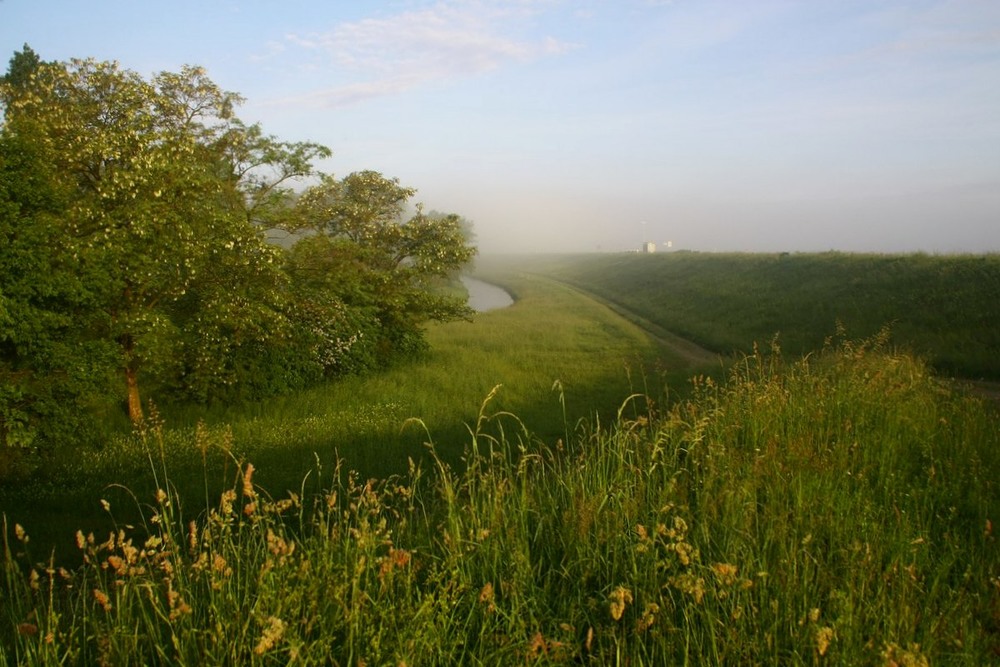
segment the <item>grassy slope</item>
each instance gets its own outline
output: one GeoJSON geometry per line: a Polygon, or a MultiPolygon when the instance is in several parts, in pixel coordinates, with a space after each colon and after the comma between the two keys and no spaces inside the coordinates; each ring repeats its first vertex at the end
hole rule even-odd
{"type": "MultiPolygon", "coordinates": [[[[318,498],[320,513],[307,518],[295,497],[270,502],[253,483],[264,469],[235,478],[229,494],[193,527],[178,513],[177,498],[165,493],[148,510],[159,517],[152,541],[80,540],[90,563],[68,580],[42,562],[31,579],[6,560],[0,658],[32,664],[455,664],[787,664],[994,665],[1000,648],[1000,557],[992,527],[1000,500],[1000,429],[981,403],[953,394],[914,360],[875,343],[847,343],[790,366],[776,357],[753,356],[736,365],[726,384],[699,380],[694,396],[666,412],[641,414],[598,430],[583,426],[565,444],[520,446],[519,427],[488,404],[475,439],[477,455],[457,472],[432,462],[386,484],[326,474],[330,490],[318,498]]],[[[12,553],[25,546],[13,536],[12,553]]]]}
{"type": "MultiPolygon", "coordinates": [[[[671,384],[678,384],[691,370],[691,365],[603,306],[566,287],[513,273],[507,279],[520,301],[507,309],[478,315],[473,322],[456,322],[432,327],[427,333],[432,350],[424,357],[372,376],[354,378],[264,403],[202,409],[174,410],[165,415],[164,456],[183,498],[203,505],[206,485],[212,498],[231,480],[236,460],[252,460],[262,472],[258,480],[276,495],[299,486],[318,461],[329,469],[337,457],[366,477],[406,472],[408,459],[425,457],[428,431],[443,459],[458,463],[480,404],[496,385],[502,384],[493,405],[516,413],[540,436],[553,443],[579,420],[613,416],[623,399],[635,390],[658,393],[664,378],[659,369],[671,374],[671,384]],[[194,445],[193,429],[199,420],[205,424],[200,442],[209,444],[204,452],[194,445]],[[417,424],[404,425],[409,418],[420,418],[427,431],[417,424]]],[[[108,485],[123,484],[139,493],[144,503],[153,484],[148,454],[131,439],[121,439],[98,451],[77,451],[57,461],[31,481],[0,489],[0,513],[31,528],[39,545],[57,542],[64,553],[77,527],[110,528],[98,500],[110,499],[121,521],[133,520],[135,502],[126,489],[108,485]]]]}
{"type": "Polygon", "coordinates": [[[866,337],[891,324],[893,341],[927,357],[942,373],[969,378],[1000,379],[1000,311],[995,302],[1000,290],[1000,255],[964,256],[821,254],[708,254],[678,252],[653,255],[615,254],[534,258],[522,258],[520,267],[569,282],[643,316],[659,326],[720,353],[749,352],[755,341],[764,346],[778,333],[782,349],[796,356],[820,348],[825,338],[834,334],[839,321],[851,337],[866,337]]]}
{"type": "MultiPolygon", "coordinates": [[[[439,355],[372,379],[348,383],[254,408],[183,417],[233,422],[231,441],[217,428],[163,431],[166,464],[153,484],[181,490],[155,500],[133,447],[74,462],[98,486],[107,478],[129,479],[161,522],[147,524],[157,539],[142,552],[118,540],[83,545],[90,564],[67,581],[43,564],[35,567],[37,592],[18,567],[41,557],[6,561],[0,659],[45,664],[87,664],[127,660],[256,664],[398,663],[771,664],[988,664],[1000,654],[1000,556],[993,527],[1000,500],[1000,426],[995,411],[935,380],[921,363],[876,341],[846,342],[791,365],[780,357],[752,356],[733,366],[728,382],[697,379],[691,397],[664,411],[642,413],[640,400],[621,422],[574,423],[600,403],[612,411],[631,387],[620,370],[627,359],[660,356],[648,337],[601,306],[551,282],[509,272],[504,279],[522,299],[516,307],[480,318],[484,328],[457,322],[431,332],[439,355]],[[203,446],[213,458],[224,444],[257,467],[251,485],[246,466],[230,459],[228,501],[191,502],[203,446]],[[311,458],[321,451],[325,512],[310,517],[293,503],[271,503],[311,458]],[[367,474],[400,470],[407,454],[422,453],[420,432],[398,440],[398,424],[409,415],[422,415],[445,461],[426,460],[412,473],[386,483],[364,484],[367,474]],[[506,385],[484,414],[517,411],[541,436],[529,439],[514,418],[489,417],[474,437],[455,426],[456,416],[473,421],[483,393],[499,381],[506,385]],[[369,468],[358,481],[331,472],[332,448],[369,468]],[[568,429],[553,379],[567,388],[568,429]],[[461,464],[458,453],[472,442],[479,454],[461,464]],[[187,522],[201,511],[194,534],[187,522]]],[[[12,534],[8,559],[26,546],[12,534]]]]}

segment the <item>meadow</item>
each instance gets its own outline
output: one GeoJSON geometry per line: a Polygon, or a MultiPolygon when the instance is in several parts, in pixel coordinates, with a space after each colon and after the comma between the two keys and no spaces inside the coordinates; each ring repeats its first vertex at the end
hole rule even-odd
{"type": "MultiPolygon", "coordinates": [[[[332,466],[339,458],[365,478],[405,473],[410,460],[426,457],[428,431],[444,461],[460,463],[468,425],[474,423],[481,400],[498,386],[493,406],[520,415],[539,437],[554,443],[578,419],[611,419],[623,397],[635,391],[659,392],[666,384],[683,385],[692,364],[592,299],[564,286],[514,272],[506,283],[518,294],[518,303],[501,311],[480,314],[471,322],[453,322],[428,329],[429,353],[379,374],[356,377],[260,403],[203,407],[162,405],[151,421],[163,425],[164,454],[180,496],[205,505],[206,495],[216,497],[231,481],[236,461],[253,461],[260,471],[257,479],[275,494],[297,489],[317,464],[332,466]],[[408,418],[419,418],[424,427],[416,427],[408,418]]],[[[0,511],[34,529],[34,540],[44,552],[55,545],[59,554],[74,553],[73,534],[82,524],[108,531],[112,523],[98,500],[104,498],[116,506],[124,523],[137,521],[129,490],[153,485],[148,453],[123,414],[111,417],[119,434],[99,448],[79,448],[68,442],[64,450],[43,453],[45,457],[32,473],[0,481],[0,511]]],[[[722,367],[712,355],[700,360],[707,366],[722,367]]]]}
{"type": "Polygon", "coordinates": [[[596,254],[581,256],[544,256],[520,259],[521,269],[559,279],[642,316],[656,325],[719,353],[751,353],[753,343],[766,346],[776,334],[785,353],[798,356],[817,349],[841,327],[854,337],[869,337],[889,324],[892,343],[925,358],[942,374],[972,379],[1000,380],[1000,309],[995,300],[1000,291],[1000,255],[894,255],[829,253],[757,254],[680,252],[649,254],[596,254]]]}
{"type": "Polygon", "coordinates": [[[857,336],[830,297],[831,320],[808,330],[820,343],[804,353],[782,348],[790,331],[720,344],[693,337],[708,348],[741,352],[724,358],[675,341],[672,321],[637,283],[637,303],[627,316],[553,279],[578,282],[622,310],[622,293],[597,290],[600,261],[608,279],[652,258],[626,256],[561,264],[481,264],[481,274],[507,286],[519,300],[509,308],[430,330],[431,354],[375,377],[356,379],[265,404],[205,410],[166,408],[142,430],[2,489],[6,528],[0,659],[21,664],[695,664],[995,664],[1000,661],[1000,555],[993,526],[1000,503],[1000,427],[995,406],[936,374],[927,361],[895,346],[897,324],[857,336]],[[58,515],[66,544],[37,530],[58,515]]]}

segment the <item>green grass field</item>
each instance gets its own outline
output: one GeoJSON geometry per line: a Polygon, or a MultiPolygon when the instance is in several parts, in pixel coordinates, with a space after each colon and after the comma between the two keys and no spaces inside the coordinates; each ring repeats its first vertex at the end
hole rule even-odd
{"type": "Polygon", "coordinates": [[[622,309],[622,292],[596,290],[597,277],[622,274],[631,255],[554,263],[480,264],[480,274],[508,287],[519,299],[513,307],[430,330],[431,354],[374,377],[358,378],[265,404],[207,411],[165,409],[161,422],[3,489],[6,547],[0,609],[0,660],[24,664],[629,664],[775,664],[980,665],[1000,662],[1000,556],[994,528],[1000,506],[1000,426],[995,406],[937,378],[923,361],[894,347],[885,333],[835,335],[835,325],[810,333],[821,342],[808,353],[764,348],[725,361],[671,338],[671,319],[650,306],[655,289],[635,287],[636,308],[623,315],[556,280],[579,282],[622,309]],[[55,516],[63,538],[50,534],[55,516]]]}
{"type": "Polygon", "coordinates": [[[1000,380],[1000,309],[995,302],[1000,291],[1000,255],[960,256],[842,254],[711,254],[676,252],[647,255],[609,254],[523,258],[518,262],[523,270],[560,279],[643,316],[659,326],[719,353],[750,352],[754,342],[766,346],[776,334],[787,354],[800,355],[816,349],[842,325],[851,337],[868,337],[890,324],[893,342],[927,358],[940,373],[972,379],[981,378],[1000,380]]]}
{"type": "MultiPolygon", "coordinates": [[[[501,311],[480,314],[471,322],[456,322],[432,327],[428,333],[431,351],[422,357],[375,375],[353,378],[259,404],[197,408],[169,407],[162,409],[164,455],[182,498],[204,503],[206,484],[213,498],[230,482],[235,462],[253,460],[261,471],[259,481],[275,494],[299,488],[305,475],[319,462],[332,467],[338,458],[365,477],[382,477],[407,471],[408,460],[426,457],[428,438],[433,440],[442,459],[457,465],[481,402],[500,384],[493,406],[518,414],[544,441],[552,443],[580,420],[611,419],[623,398],[635,391],[659,394],[667,384],[681,386],[692,371],[691,360],[679,356],[603,306],[573,290],[548,281],[512,274],[507,281],[520,297],[516,304],[501,311]],[[203,451],[194,445],[196,427],[201,441],[212,445],[203,451]],[[418,418],[422,425],[406,422],[418,418]]],[[[44,544],[58,544],[61,553],[71,549],[73,533],[82,523],[108,529],[108,519],[98,499],[114,500],[125,522],[134,520],[129,494],[115,483],[138,489],[152,486],[148,454],[136,438],[121,436],[97,451],[68,448],[33,477],[6,483],[0,490],[0,509],[7,517],[35,527],[35,541],[44,544]]]]}

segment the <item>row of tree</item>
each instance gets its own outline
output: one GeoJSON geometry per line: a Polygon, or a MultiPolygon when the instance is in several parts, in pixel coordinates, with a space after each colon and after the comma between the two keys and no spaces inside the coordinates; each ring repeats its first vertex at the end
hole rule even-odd
{"type": "Polygon", "coordinates": [[[83,60],[44,62],[27,46],[13,57],[0,85],[3,120],[0,129],[0,447],[28,446],[75,433],[110,403],[125,404],[133,421],[142,420],[144,395],[203,402],[255,398],[296,389],[334,376],[375,368],[423,346],[422,325],[470,315],[464,300],[441,290],[439,285],[474,257],[466,222],[455,215],[426,214],[407,206],[415,191],[375,172],[365,171],[339,179],[316,171],[315,163],[331,154],[324,145],[280,141],[234,115],[242,97],[220,89],[198,66],[145,78],[114,63],[83,60]],[[286,249],[265,241],[264,229],[291,231],[298,242],[286,249]]]}

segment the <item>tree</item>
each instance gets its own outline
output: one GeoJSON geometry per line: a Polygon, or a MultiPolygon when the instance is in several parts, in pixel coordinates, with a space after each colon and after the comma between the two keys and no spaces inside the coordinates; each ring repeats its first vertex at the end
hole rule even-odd
{"type": "Polygon", "coordinates": [[[404,219],[404,208],[416,191],[373,171],[351,173],[341,181],[327,175],[301,195],[292,216],[296,225],[292,231],[308,230],[313,233],[298,242],[290,255],[289,272],[293,281],[301,288],[334,295],[351,309],[368,308],[380,332],[379,353],[382,357],[422,346],[421,326],[431,320],[443,321],[471,316],[471,311],[462,299],[448,294],[440,289],[442,283],[469,262],[476,252],[463,233],[463,221],[456,215],[432,217],[424,214],[420,206],[409,219],[404,219]]]}
{"type": "Polygon", "coordinates": [[[200,68],[187,68],[179,74],[163,74],[149,82],[115,64],[76,59],[67,64],[42,64],[9,98],[3,131],[8,140],[37,147],[38,159],[50,166],[60,189],[69,193],[70,204],[60,218],[48,221],[71,265],[63,268],[80,283],[77,328],[92,339],[116,344],[131,419],[141,420],[140,370],[168,366],[183,342],[183,324],[222,318],[235,328],[260,329],[260,319],[280,320],[280,313],[266,307],[242,309],[243,302],[264,303],[259,295],[247,300],[246,289],[276,288],[282,283],[277,250],[264,244],[259,231],[246,220],[242,191],[223,150],[240,124],[232,119],[232,106],[240,99],[213,86],[200,68]],[[199,298],[184,297],[194,291],[199,298]]]}
{"type": "Polygon", "coordinates": [[[219,89],[198,66],[146,79],[113,63],[83,60],[46,64],[25,45],[0,81],[0,277],[0,444],[27,443],[51,424],[69,424],[66,412],[112,393],[124,398],[133,422],[143,418],[142,397],[148,387],[201,401],[286,391],[325,377],[369,368],[399,352],[420,347],[424,322],[468,316],[466,304],[438,288],[476,253],[456,215],[402,214],[415,191],[372,171],[360,172],[339,180],[315,172],[313,163],[331,152],[315,142],[283,142],[236,118],[240,95],[219,89]],[[263,241],[264,227],[275,225],[310,233],[288,253],[263,241]],[[302,194],[295,191],[296,181],[317,178],[302,194]]]}
{"type": "Polygon", "coordinates": [[[221,151],[227,171],[226,177],[239,194],[238,205],[244,212],[246,221],[265,227],[280,224],[288,210],[289,201],[294,198],[294,192],[290,185],[294,182],[315,175],[313,164],[315,160],[330,157],[331,152],[327,147],[311,142],[282,142],[272,136],[265,135],[259,124],[247,126],[236,121],[220,138],[217,144],[221,151]]]}
{"type": "Polygon", "coordinates": [[[0,319],[0,445],[27,447],[42,439],[60,440],[71,434],[79,436],[83,425],[80,410],[74,410],[81,396],[99,392],[100,374],[93,371],[109,358],[107,347],[91,339],[78,324],[86,318],[87,296],[84,285],[72,269],[73,257],[58,226],[68,213],[72,191],[62,185],[50,161],[45,159],[38,145],[6,132],[0,134],[0,319]]]}
{"type": "Polygon", "coordinates": [[[0,80],[4,92],[0,98],[5,105],[10,103],[19,90],[23,90],[42,63],[40,57],[33,51],[29,45],[25,44],[22,51],[14,53],[9,62],[8,72],[0,80]]]}

